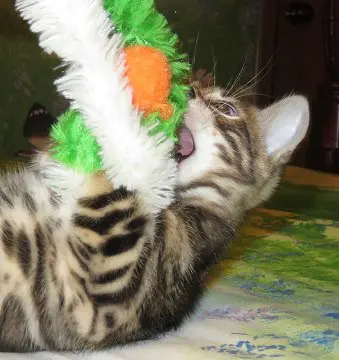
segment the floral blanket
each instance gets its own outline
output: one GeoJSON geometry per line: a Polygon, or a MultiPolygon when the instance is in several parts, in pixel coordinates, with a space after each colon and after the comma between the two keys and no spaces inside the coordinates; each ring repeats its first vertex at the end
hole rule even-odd
{"type": "MultiPolygon", "coordinates": [[[[339,360],[339,177],[295,168],[289,168],[282,185],[274,198],[262,209],[255,211],[242,231],[231,253],[221,264],[214,269],[208,282],[208,290],[197,312],[189,322],[178,332],[159,340],[94,354],[63,355],[62,358],[71,359],[86,358],[95,360],[116,359],[186,359],[190,360],[211,359],[282,359],[295,360],[299,359],[330,360],[339,360]]],[[[60,356],[50,353],[29,355],[30,359],[54,359],[60,356]]],[[[20,359],[27,356],[3,354],[0,359],[20,359]]]]}
{"type": "Polygon", "coordinates": [[[298,359],[339,359],[339,177],[311,172],[289,167],[284,181],[277,194],[265,208],[256,211],[245,226],[237,244],[228,258],[214,271],[209,292],[196,318],[208,324],[222,328],[217,337],[201,346],[201,351],[232,359],[268,359],[275,358],[298,359]]]}

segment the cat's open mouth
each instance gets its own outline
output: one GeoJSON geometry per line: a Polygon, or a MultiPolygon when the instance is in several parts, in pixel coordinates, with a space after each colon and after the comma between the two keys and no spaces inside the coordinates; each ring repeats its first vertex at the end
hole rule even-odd
{"type": "Polygon", "coordinates": [[[195,149],[195,145],[193,136],[191,131],[190,131],[185,125],[180,128],[178,133],[179,141],[176,150],[176,158],[179,163],[183,161],[189,157],[194,153],[195,149]]]}

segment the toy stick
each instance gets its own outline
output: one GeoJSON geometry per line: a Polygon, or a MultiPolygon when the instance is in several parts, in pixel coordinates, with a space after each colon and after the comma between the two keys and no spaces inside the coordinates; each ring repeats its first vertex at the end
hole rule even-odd
{"type": "MultiPolygon", "coordinates": [[[[55,144],[53,155],[55,159],[72,167],[89,173],[102,169],[103,161],[98,138],[109,132],[116,134],[110,149],[112,154],[118,154],[124,151],[131,154],[144,141],[142,148],[151,148],[148,132],[150,128],[156,144],[162,142],[164,135],[173,142],[177,141],[176,133],[187,107],[187,88],[184,84],[188,75],[189,67],[186,57],[177,52],[177,38],[171,31],[164,17],[155,11],[153,0],[106,0],[103,5],[100,1],[90,0],[17,0],[17,6],[23,17],[31,23],[31,29],[40,35],[40,44],[48,53],[55,52],[69,67],[64,76],[56,82],[59,91],[72,102],[72,108],[60,117],[58,124],[53,128],[51,136],[55,144]],[[163,61],[157,76],[153,76],[153,83],[148,75],[149,64],[154,62],[154,56],[163,61]],[[95,127],[97,115],[105,119],[106,129],[99,129],[95,127]],[[149,93],[150,87],[158,98],[154,99],[149,93]],[[144,125],[145,131],[140,131],[140,122],[144,125]],[[159,97],[159,88],[164,91],[159,97]],[[83,123],[86,116],[86,127],[83,123]],[[141,73],[139,78],[134,75],[141,73]]],[[[130,165],[133,169],[142,158],[142,154],[131,157],[130,165]]],[[[117,161],[114,171],[119,172],[124,166],[117,161]]]]}

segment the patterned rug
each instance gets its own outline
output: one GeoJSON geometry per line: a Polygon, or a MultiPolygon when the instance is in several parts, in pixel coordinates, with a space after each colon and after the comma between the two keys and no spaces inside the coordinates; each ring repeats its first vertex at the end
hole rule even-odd
{"type": "Polygon", "coordinates": [[[161,339],[91,354],[67,354],[59,355],[47,352],[39,354],[0,354],[0,360],[20,360],[24,359],[45,360],[65,359],[70,360],[86,359],[91,360],[163,360],[276,359],[299,360],[307,359],[320,360],[339,360],[339,177],[290,167],[279,190],[271,201],[262,209],[255,211],[243,229],[231,253],[221,264],[214,269],[208,284],[208,291],[196,313],[182,329],[161,339]]]}
{"type": "Polygon", "coordinates": [[[264,208],[256,211],[245,226],[232,252],[225,261],[214,270],[209,286],[210,290],[198,318],[206,320],[221,320],[226,328],[227,335],[222,340],[204,344],[201,349],[209,353],[227,354],[233,359],[265,359],[275,358],[298,359],[339,359],[339,177],[289,167],[284,181],[276,195],[264,208]]]}

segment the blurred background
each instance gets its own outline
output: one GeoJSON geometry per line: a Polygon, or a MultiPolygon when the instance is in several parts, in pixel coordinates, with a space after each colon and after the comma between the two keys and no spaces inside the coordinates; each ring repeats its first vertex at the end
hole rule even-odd
{"type": "MultiPolygon", "coordinates": [[[[180,38],[184,51],[188,53],[195,70],[204,69],[215,72],[217,84],[225,86],[237,80],[237,86],[245,84],[255,76],[256,80],[250,91],[257,105],[264,106],[289,93],[294,92],[304,94],[310,100],[311,110],[311,129],[292,162],[296,165],[331,172],[339,173],[339,0],[168,0],[155,0],[158,8],[166,17],[180,38]]],[[[39,129],[34,127],[37,123],[51,121],[50,117],[45,116],[46,108],[53,116],[57,116],[67,107],[67,103],[57,95],[53,86],[53,81],[57,75],[56,67],[58,63],[57,59],[42,53],[35,38],[14,11],[13,0],[0,0],[0,157],[11,157],[20,149],[29,147],[27,139],[29,133],[35,136],[39,129]],[[23,136],[23,127],[34,103],[32,120],[26,130],[26,137],[23,136]]]]}
{"type": "MultiPolygon", "coordinates": [[[[242,81],[246,81],[254,74],[261,0],[156,0],[157,7],[167,18],[179,36],[184,49],[194,61],[195,69],[205,68],[210,71],[215,71],[217,81],[225,86],[231,78],[236,76],[245,63],[242,81]]],[[[55,68],[58,63],[56,59],[42,53],[37,44],[35,36],[30,33],[27,26],[19,17],[14,9],[13,0],[0,0],[0,155],[4,157],[13,156],[18,150],[30,146],[23,135],[23,126],[26,120],[27,114],[33,103],[38,102],[48,109],[54,116],[59,115],[67,105],[56,93],[53,85],[53,81],[57,75],[55,68]]]]}

